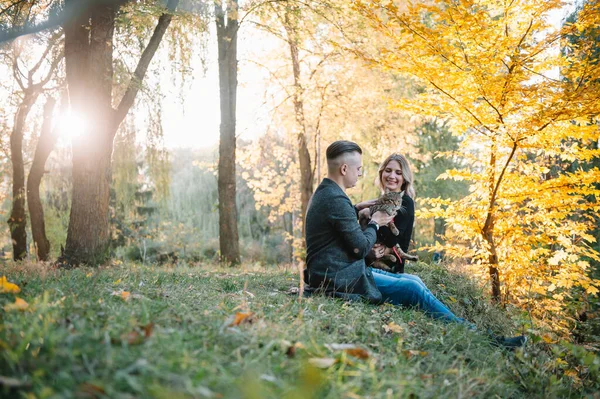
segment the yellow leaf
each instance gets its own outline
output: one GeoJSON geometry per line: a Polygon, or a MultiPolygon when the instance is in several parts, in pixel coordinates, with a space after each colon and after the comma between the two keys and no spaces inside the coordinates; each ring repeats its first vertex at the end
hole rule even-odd
{"type": "Polygon", "coordinates": [[[120,277],[119,279],[113,282],[114,285],[116,285],[120,283],[121,281],[120,277]]]}
{"type": "Polygon", "coordinates": [[[592,295],[594,295],[598,293],[600,291],[594,286],[590,285],[586,290],[586,292],[592,295]]]}
{"type": "Polygon", "coordinates": [[[21,291],[19,287],[15,284],[7,281],[7,280],[6,276],[2,276],[0,279],[0,293],[11,293],[15,294],[20,292],[21,291]]]}
{"type": "Polygon", "coordinates": [[[251,324],[254,320],[253,315],[255,314],[252,312],[243,313],[245,312],[237,312],[234,317],[232,322],[228,325],[231,326],[235,326],[246,323],[251,324]]]}
{"type": "Polygon", "coordinates": [[[13,310],[23,311],[27,309],[29,305],[26,301],[22,299],[17,297],[14,304],[8,304],[4,306],[4,310],[8,312],[9,311],[15,311],[13,310]]]}

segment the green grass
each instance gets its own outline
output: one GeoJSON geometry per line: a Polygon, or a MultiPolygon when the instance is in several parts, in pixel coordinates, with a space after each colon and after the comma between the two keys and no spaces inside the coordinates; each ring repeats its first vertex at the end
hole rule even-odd
{"type": "MultiPolygon", "coordinates": [[[[464,327],[433,321],[419,311],[315,297],[299,301],[284,292],[299,283],[295,273],[281,269],[245,272],[213,266],[158,268],[129,265],[101,269],[49,270],[39,265],[11,265],[0,271],[23,290],[18,296],[30,304],[24,312],[0,310],[0,397],[47,398],[261,398],[271,398],[522,397],[580,397],[600,389],[599,358],[583,347],[566,344],[549,345],[535,335],[526,349],[511,353],[490,346],[484,333],[467,331],[464,327]],[[351,344],[368,351],[366,360],[336,349],[330,344],[351,344]],[[237,312],[254,314],[238,326],[229,326],[237,312]],[[324,359],[336,362],[327,368],[314,368],[312,359],[324,359]],[[127,301],[119,295],[123,290],[131,293],[127,301]]],[[[520,315],[492,307],[470,280],[436,266],[420,264],[414,270],[457,314],[477,323],[484,332],[488,327],[498,333],[520,333],[520,315]]],[[[14,294],[0,294],[0,308],[16,299],[14,294]]]]}

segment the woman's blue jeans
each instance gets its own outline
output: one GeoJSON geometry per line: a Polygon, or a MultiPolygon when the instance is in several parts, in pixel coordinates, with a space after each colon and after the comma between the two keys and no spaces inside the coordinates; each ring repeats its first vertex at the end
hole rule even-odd
{"type": "Polygon", "coordinates": [[[456,316],[440,301],[434,296],[419,277],[411,274],[394,274],[378,269],[372,269],[373,275],[376,285],[382,294],[383,300],[392,304],[408,307],[416,307],[422,310],[433,318],[451,322],[471,324],[456,316]]]}

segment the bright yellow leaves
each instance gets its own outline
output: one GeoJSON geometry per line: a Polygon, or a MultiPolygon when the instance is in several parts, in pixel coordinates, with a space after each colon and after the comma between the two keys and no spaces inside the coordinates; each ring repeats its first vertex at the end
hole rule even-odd
{"type": "MultiPolygon", "coordinates": [[[[6,276],[2,276],[0,279],[0,293],[5,294],[16,294],[21,292],[20,288],[16,284],[12,283],[7,280],[6,276]]],[[[6,312],[15,311],[24,311],[28,309],[29,305],[26,301],[16,296],[15,302],[7,304],[3,307],[6,312]]]]}
{"type": "Polygon", "coordinates": [[[6,276],[2,276],[0,279],[0,293],[8,293],[15,294],[20,292],[21,290],[20,289],[16,284],[12,283],[7,280],[6,276]]]}
{"type": "Polygon", "coordinates": [[[600,68],[590,55],[594,53],[594,29],[600,25],[598,6],[588,1],[578,13],[575,23],[553,26],[547,16],[563,7],[559,0],[510,2],[509,9],[502,0],[481,0],[475,8],[472,1],[434,2],[413,2],[400,9],[387,0],[355,0],[352,5],[370,24],[374,32],[388,39],[374,44],[375,48],[356,48],[356,52],[373,65],[415,78],[424,89],[397,102],[394,107],[424,117],[436,117],[449,121],[452,133],[463,138],[459,152],[450,155],[461,159],[464,169],[447,171],[439,178],[468,181],[471,194],[451,203],[431,199],[426,210],[421,201],[421,216],[443,218],[446,222],[445,246],[439,248],[449,257],[467,258],[473,273],[487,279],[491,270],[498,270],[500,276],[492,282],[498,300],[502,295],[525,307],[535,301],[537,315],[542,319],[556,315],[575,287],[582,287],[589,295],[598,292],[600,282],[589,277],[587,259],[599,259],[600,255],[589,245],[593,240],[589,232],[594,222],[590,215],[597,211],[600,192],[594,182],[600,181],[600,170],[591,168],[573,171],[574,162],[586,163],[599,156],[597,123],[600,112],[600,68]],[[558,51],[561,46],[570,51],[558,51]]]}

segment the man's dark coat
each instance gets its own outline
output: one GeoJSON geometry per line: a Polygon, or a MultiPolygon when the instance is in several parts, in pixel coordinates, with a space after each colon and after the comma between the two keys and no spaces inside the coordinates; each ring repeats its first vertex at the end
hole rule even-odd
{"type": "Polygon", "coordinates": [[[325,178],[314,193],[309,206],[306,217],[307,271],[308,283],[311,288],[323,291],[328,294],[348,299],[358,299],[363,298],[371,302],[377,303],[381,302],[381,294],[375,284],[371,269],[366,267],[364,259],[375,243],[377,238],[377,233],[374,225],[370,225],[363,231],[358,224],[356,211],[349,198],[337,183],[329,179],[325,178]]]}

